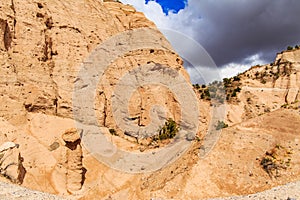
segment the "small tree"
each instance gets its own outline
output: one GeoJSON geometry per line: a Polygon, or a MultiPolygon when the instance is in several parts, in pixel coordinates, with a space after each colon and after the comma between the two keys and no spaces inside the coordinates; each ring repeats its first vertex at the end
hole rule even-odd
{"type": "Polygon", "coordinates": [[[292,46],[288,46],[287,49],[288,50],[293,50],[293,47],[292,46]]]}

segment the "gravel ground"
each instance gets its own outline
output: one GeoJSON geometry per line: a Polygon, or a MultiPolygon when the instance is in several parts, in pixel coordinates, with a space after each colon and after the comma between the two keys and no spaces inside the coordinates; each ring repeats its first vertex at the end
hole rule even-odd
{"type": "MultiPolygon", "coordinates": [[[[243,196],[236,196],[224,198],[215,198],[210,200],[247,200],[269,200],[273,199],[280,200],[300,200],[300,181],[276,187],[269,190],[254,194],[243,196]]],[[[33,200],[31,199],[38,200],[62,200],[64,198],[53,195],[36,191],[31,190],[16,185],[4,183],[0,182],[0,199],[3,200],[33,200]]]]}
{"type": "Polygon", "coordinates": [[[279,200],[300,200],[300,181],[296,182],[289,183],[285,185],[279,186],[259,193],[243,196],[236,196],[225,198],[221,198],[209,199],[212,200],[222,200],[220,199],[229,200],[258,200],[256,199],[263,200],[270,200],[274,199],[279,200]]]}
{"type": "Polygon", "coordinates": [[[0,182],[0,199],[3,200],[47,200],[63,200],[63,198],[53,195],[36,191],[30,190],[26,188],[21,187],[16,185],[0,182]]]}

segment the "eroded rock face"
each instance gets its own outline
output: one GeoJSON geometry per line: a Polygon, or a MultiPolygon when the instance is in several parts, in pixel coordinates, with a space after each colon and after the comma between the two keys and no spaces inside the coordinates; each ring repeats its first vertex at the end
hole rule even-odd
{"type": "MultiPolygon", "coordinates": [[[[10,141],[20,145],[17,149],[12,143],[8,143],[2,148],[1,171],[14,182],[19,182],[29,188],[66,196],[71,195],[88,199],[98,198],[133,199],[149,199],[154,196],[173,198],[172,193],[185,199],[193,187],[196,194],[190,198],[199,197],[199,185],[212,193],[207,195],[201,193],[202,197],[213,196],[215,191],[222,193],[223,184],[227,181],[219,183],[213,175],[216,166],[230,166],[222,159],[225,154],[229,157],[248,146],[239,147],[238,151],[233,144],[231,152],[226,146],[221,148],[223,152],[207,159],[204,164],[198,158],[199,143],[196,143],[193,150],[169,168],[150,175],[132,175],[109,168],[93,157],[93,152],[89,152],[81,142],[80,133],[77,129],[74,119],[73,95],[75,82],[79,81],[78,76],[82,64],[95,49],[113,36],[125,33],[130,36],[130,31],[143,30],[145,34],[138,35],[141,45],[151,43],[152,47],[134,49],[121,54],[116,48],[102,50],[118,56],[113,60],[109,60],[107,69],[96,84],[94,107],[88,115],[95,112],[98,118],[97,120],[108,139],[119,147],[129,151],[138,150],[138,144],[110,134],[109,128],[116,128],[111,103],[115,88],[122,77],[139,66],[160,64],[174,69],[189,82],[189,78],[182,65],[182,60],[172,49],[171,45],[156,28],[153,23],[147,20],[142,13],[136,12],[133,8],[114,1],[104,2],[96,0],[85,1],[81,0],[60,1],[32,0],[2,0],[0,6],[0,144],[10,141]],[[20,162],[25,167],[26,174],[20,170],[20,162]],[[186,177],[193,177],[192,182],[186,177]],[[189,175],[192,169],[193,175],[189,175]]],[[[155,85],[136,88],[130,99],[128,107],[131,117],[137,119],[136,124],[142,126],[149,124],[151,104],[157,104],[166,106],[166,116],[178,120],[181,114],[180,105],[167,87],[163,89],[155,85]]],[[[273,91],[260,98],[260,89],[251,86],[260,86],[259,81],[251,82],[242,89],[245,93],[241,101],[246,101],[249,96],[255,103],[245,109],[255,111],[254,118],[259,112],[255,108],[256,103],[269,105],[273,105],[270,99],[276,98],[277,106],[285,102],[285,94],[289,102],[299,97],[295,86],[299,83],[298,75],[292,75],[279,79],[274,85],[267,83],[268,88],[284,88],[284,92],[280,91],[273,91]]],[[[233,123],[249,118],[244,116],[244,104],[229,106],[233,123]]],[[[201,124],[208,124],[210,119],[209,103],[202,102],[201,124]]],[[[295,63],[290,66],[278,61],[280,70],[293,69],[298,66],[299,55],[284,56],[288,60],[294,59],[295,63]]],[[[239,136],[231,136],[221,144],[229,143],[235,137],[237,145],[244,136],[242,132],[239,136]]],[[[248,154],[258,156],[256,148],[248,154]]],[[[250,137],[269,145],[255,136],[250,137]]],[[[201,133],[206,132],[206,126],[202,126],[201,133]]],[[[224,175],[233,169],[227,167],[224,175]]],[[[226,193],[234,192],[230,186],[226,193]]],[[[235,164],[242,164],[237,157],[235,164]]],[[[112,43],[111,47],[123,45],[112,43]]],[[[134,44],[133,40],[127,40],[129,44],[134,44]]],[[[252,139],[245,139],[245,145],[252,139]]],[[[257,183],[259,189],[262,184],[257,183]]]]}
{"type": "Polygon", "coordinates": [[[1,12],[0,17],[0,51],[7,51],[11,48],[13,37],[14,39],[15,33],[15,22],[16,24],[15,18],[15,14],[14,5],[13,1],[9,1],[5,0],[0,4],[4,11],[5,12],[1,12]]]}
{"type": "MultiPolygon", "coordinates": [[[[5,0],[0,2],[0,112],[0,116],[13,126],[25,132],[17,131],[11,134],[13,140],[20,144],[21,153],[24,158],[24,164],[28,172],[23,185],[35,188],[42,187],[45,191],[64,194],[68,192],[72,193],[81,189],[83,182],[83,150],[78,139],[71,141],[66,134],[62,137],[61,133],[70,127],[74,127],[74,123],[69,126],[64,125],[74,118],[72,97],[73,98],[74,87],[81,65],[95,48],[115,35],[137,29],[152,29],[147,35],[140,34],[141,44],[151,42],[155,44],[152,49],[135,49],[124,54],[111,61],[97,88],[95,99],[97,118],[100,125],[114,128],[116,125],[112,116],[111,97],[119,78],[129,71],[141,65],[145,65],[149,62],[160,63],[171,67],[189,79],[187,74],[182,66],[182,60],[173,50],[170,44],[156,28],[153,22],[146,19],[142,13],[136,11],[133,7],[113,1],[104,2],[96,0],[88,1],[78,0],[63,2],[58,2],[42,0],[38,1],[5,0]],[[60,125],[53,125],[57,119],[60,125]],[[48,116],[58,116],[53,118],[48,116]]],[[[147,115],[148,110],[144,110],[143,106],[134,106],[134,113],[142,116],[147,115]]],[[[168,93],[161,93],[161,98],[172,99],[168,93]]],[[[170,115],[177,115],[175,108],[170,115]]],[[[170,102],[171,106],[177,102],[170,102]]]]}
{"type": "MultiPolygon", "coordinates": [[[[172,68],[184,77],[189,85],[189,78],[182,65],[183,61],[173,50],[170,44],[157,29],[153,22],[146,19],[142,13],[136,11],[133,7],[114,1],[100,1],[96,0],[88,1],[80,0],[64,1],[29,0],[25,2],[21,0],[5,0],[0,2],[0,115],[6,123],[0,128],[1,134],[8,136],[0,144],[11,140],[20,145],[19,149],[15,147],[9,150],[12,160],[18,161],[18,151],[24,158],[23,164],[26,169],[23,185],[30,188],[52,193],[65,195],[81,193],[84,197],[84,188],[94,187],[95,177],[100,177],[106,167],[99,164],[83,146],[75,127],[73,102],[74,84],[78,81],[78,77],[82,64],[97,47],[114,36],[124,34],[130,37],[132,31],[141,30],[141,34],[134,36],[138,38],[140,48],[130,49],[126,52],[118,51],[114,48],[103,50],[118,55],[114,60],[109,60],[107,69],[97,84],[95,95],[95,112],[97,116],[97,122],[110,137],[109,128],[116,128],[111,106],[111,98],[119,79],[130,71],[150,63],[157,63],[172,68]],[[8,125],[14,128],[7,130],[8,125]]],[[[134,93],[130,99],[130,114],[134,117],[139,116],[142,120],[136,124],[143,126],[149,124],[149,112],[153,103],[167,104],[167,117],[174,117],[176,121],[180,116],[180,105],[167,89],[161,90],[157,88],[144,88],[148,90],[140,94],[134,93]],[[160,99],[154,99],[155,95],[160,95],[160,99]],[[144,102],[136,105],[140,101],[144,102]]],[[[121,140],[118,145],[130,150],[132,143],[121,140]]],[[[4,172],[10,174],[13,180],[18,180],[18,173],[13,174],[11,170],[4,172]]],[[[134,42],[132,37],[128,42],[130,47],[134,42]]],[[[123,45],[111,43],[111,47],[123,45]]],[[[129,177],[120,176],[122,181],[129,177]]]]}
{"type": "Polygon", "coordinates": [[[4,142],[0,147],[0,174],[10,180],[11,182],[21,184],[23,181],[26,171],[22,164],[23,160],[23,159],[18,148],[18,145],[12,142],[4,142]]]}
{"type": "MultiPolygon", "coordinates": [[[[123,74],[138,65],[142,65],[148,62],[155,62],[169,65],[188,77],[182,66],[182,61],[179,56],[174,53],[171,46],[157,29],[154,24],[146,19],[142,13],[137,12],[130,6],[115,2],[103,2],[94,0],[88,3],[84,1],[65,2],[27,1],[25,7],[23,1],[16,0],[12,1],[1,1],[0,30],[0,65],[1,83],[0,92],[4,95],[0,97],[0,101],[10,104],[12,108],[8,108],[1,104],[1,115],[14,124],[20,124],[27,112],[44,113],[64,117],[73,118],[72,98],[74,83],[77,79],[77,74],[80,69],[80,65],[97,46],[112,36],[125,31],[143,28],[150,28],[155,30],[151,35],[157,38],[157,44],[164,47],[164,50],[151,49],[128,52],[119,59],[110,64],[117,66],[105,74],[113,88],[116,74],[123,74]],[[15,113],[13,108],[19,108],[15,113]],[[124,65],[123,70],[118,66],[124,65]]],[[[102,104],[107,105],[109,102],[112,88],[108,87],[100,96],[102,104]]],[[[105,113],[99,117],[102,125],[111,123],[111,119],[104,119],[111,114],[103,107],[99,112],[105,113]]],[[[101,85],[97,91],[98,95],[101,90],[101,85]]],[[[141,34],[141,38],[147,38],[141,34]]]]}

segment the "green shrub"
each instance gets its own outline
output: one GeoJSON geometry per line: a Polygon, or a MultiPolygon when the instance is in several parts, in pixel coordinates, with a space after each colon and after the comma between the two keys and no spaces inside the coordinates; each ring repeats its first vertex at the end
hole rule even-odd
{"type": "Polygon", "coordinates": [[[207,88],[204,92],[204,95],[208,97],[210,97],[210,93],[208,89],[207,88]]]}
{"type": "Polygon", "coordinates": [[[154,140],[161,140],[170,139],[175,137],[179,130],[179,128],[175,121],[173,119],[169,118],[165,123],[163,127],[159,130],[159,132],[158,136],[156,136],[155,135],[154,140]]]}
{"type": "Polygon", "coordinates": [[[231,97],[236,97],[237,95],[236,91],[234,90],[232,94],[231,93],[231,97]]]}
{"type": "Polygon", "coordinates": [[[292,46],[288,46],[287,49],[288,50],[293,50],[293,47],[292,46]]]}
{"type": "Polygon", "coordinates": [[[231,79],[225,78],[223,80],[224,83],[224,87],[228,87],[231,83],[231,79]]]}
{"type": "Polygon", "coordinates": [[[222,121],[218,121],[216,128],[216,130],[220,130],[224,128],[227,128],[228,127],[228,123],[227,125],[226,123],[222,121]]]}
{"type": "Polygon", "coordinates": [[[276,178],[280,176],[279,170],[283,169],[285,170],[290,166],[291,160],[292,159],[287,157],[289,152],[291,153],[291,149],[287,149],[282,146],[278,144],[276,144],[274,148],[269,151],[267,151],[260,162],[260,164],[262,167],[268,174],[271,178],[274,177],[276,178]]]}
{"type": "Polygon", "coordinates": [[[234,92],[240,92],[241,90],[240,86],[239,88],[238,86],[235,90],[234,88],[234,92]]]}
{"type": "Polygon", "coordinates": [[[238,76],[234,76],[234,81],[240,81],[240,77],[238,76]]]}

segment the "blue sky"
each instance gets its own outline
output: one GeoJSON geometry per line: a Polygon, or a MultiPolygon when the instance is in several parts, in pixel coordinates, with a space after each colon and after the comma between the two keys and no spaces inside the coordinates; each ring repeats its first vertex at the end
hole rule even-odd
{"type": "Polygon", "coordinates": [[[177,13],[181,10],[184,9],[187,3],[187,0],[145,0],[145,1],[147,5],[149,1],[154,1],[161,5],[162,8],[164,13],[165,13],[167,16],[170,10],[173,13],[177,13]]]}

